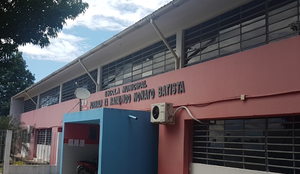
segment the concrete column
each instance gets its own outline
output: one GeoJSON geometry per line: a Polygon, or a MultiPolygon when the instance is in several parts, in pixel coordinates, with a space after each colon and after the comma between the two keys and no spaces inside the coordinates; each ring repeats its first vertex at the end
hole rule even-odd
{"type": "Polygon", "coordinates": [[[39,109],[41,107],[40,104],[40,94],[39,96],[38,94],[37,99],[36,109],[39,109]]]}
{"type": "Polygon", "coordinates": [[[62,86],[64,85],[60,84],[60,88],[59,97],[59,103],[61,103],[62,99],[62,86]]]}
{"type": "Polygon", "coordinates": [[[103,90],[102,89],[102,81],[101,83],[102,79],[102,67],[103,66],[99,67],[98,68],[97,82],[99,85],[97,90],[96,88],[96,92],[103,90]]]}
{"type": "Polygon", "coordinates": [[[178,30],[176,34],[176,54],[178,55],[179,59],[179,68],[177,69],[180,69],[184,67],[184,30],[178,30]]]}
{"type": "Polygon", "coordinates": [[[4,156],[3,170],[3,174],[9,174],[9,166],[10,156],[11,148],[12,134],[12,130],[7,130],[6,133],[5,147],[4,156]]]}
{"type": "Polygon", "coordinates": [[[57,173],[60,173],[61,166],[62,156],[62,147],[63,143],[62,136],[62,132],[58,132],[57,143],[57,173]]]}
{"type": "Polygon", "coordinates": [[[8,114],[14,118],[20,118],[20,116],[24,111],[24,98],[19,99],[15,99],[11,98],[10,110],[10,114],[8,114]]]}
{"type": "Polygon", "coordinates": [[[50,162],[51,165],[56,165],[57,163],[56,158],[57,160],[57,149],[58,133],[58,127],[53,127],[52,130],[51,146],[50,162]]]}

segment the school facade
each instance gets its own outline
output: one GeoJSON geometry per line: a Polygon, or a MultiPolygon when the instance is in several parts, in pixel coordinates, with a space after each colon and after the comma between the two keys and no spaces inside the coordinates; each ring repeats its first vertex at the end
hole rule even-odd
{"type": "MultiPolygon", "coordinates": [[[[81,119],[85,117],[93,117],[94,110],[105,108],[149,112],[143,117],[152,118],[151,105],[161,103],[173,103],[173,111],[180,108],[175,115],[175,124],[152,124],[158,127],[157,139],[152,145],[158,147],[150,149],[158,155],[151,158],[157,169],[154,173],[162,174],[231,173],[280,173],[295,174],[300,173],[300,83],[299,79],[300,69],[299,49],[300,41],[299,32],[300,0],[200,0],[174,0],[98,46],[13,97],[11,104],[11,115],[18,117],[35,132],[40,132],[42,136],[33,138],[31,148],[37,151],[32,157],[38,156],[38,146],[40,138],[52,144],[49,159],[52,165],[57,163],[57,140],[54,135],[60,132],[64,132],[63,146],[71,149],[81,147],[69,147],[71,141],[67,137],[75,132],[65,129],[66,125],[77,132],[74,138],[84,142],[86,146],[97,144],[96,150],[103,146],[99,137],[101,128],[97,122],[81,119]],[[84,87],[91,93],[91,97],[83,101],[83,111],[79,111],[78,100],[74,94],[77,87],[84,87]],[[69,126],[68,119],[72,119],[72,112],[79,119],[69,126]],[[83,131],[76,126],[78,120],[82,124],[90,125],[81,127],[83,131]],[[93,126],[96,131],[92,139],[89,131],[93,126]]],[[[109,118],[109,112],[101,112],[100,124],[103,118],[109,118]]],[[[110,125],[116,132],[120,127],[112,121],[110,125]]],[[[130,126],[117,133],[120,135],[130,129],[130,126]]],[[[122,148],[122,136],[117,136],[121,141],[118,147],[122,148]]],[[[143,125],[138,130],[143,132],[143,125]]],[[[128,157],[135,155],[133,151],[128,157]]]]}

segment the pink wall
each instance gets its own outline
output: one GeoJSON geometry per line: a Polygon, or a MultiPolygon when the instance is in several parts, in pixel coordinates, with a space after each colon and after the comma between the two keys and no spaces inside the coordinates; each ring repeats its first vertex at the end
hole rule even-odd
{"type": "Polygon", "coordinates": [[[85,140],[85,144],[99,144],[99,125],[82,124],[78,124],[68,123],[65,126],[64,139],[64,143],[68,143],[68,140],[71,139],[85,140]],[[97,139],[95,140],[89,140],[89,133],[90,127],[94,127],[97,131],[97,139]]]}
{"type": "MultiPolygon", "coordinates": [[[[296,114],[300,113],[300,108],[298,104],[300,101],[300,82],[299,78],[300,70],[300,60],[298,55],[300,42],[300,36],[288,39],[257,48],[242,52],[222,58],[213,60],[146,79],[147,83],[147,89],[154,88],[156,91],[155,98],[138,102],[132,102],[129,104],[116,105],[108,107],[116,108],[140,110],[150,110],[151,103],[168,102],[172,102],[175,106],[188,105],[194,116],[199,119],[224,118],[246,117],[272,115],[289,114],[296,114]],[[185,93],[162,97],[158,97],[157,88],[163,85],[174,83],[180,81],[184,81],[185,85],[185,93]],[[206,103],[209,102],[214,102],[205,107],[196,107],[192,105],[206,103]],[[239,100],[239,96],[243,94],[248,98],[244,101],[239,100]]],[[[176,125],[161,125],[159,136],[159,174],[188,174],[188,166],[191,159],[191,137],[187,136],[191,134],[191,123],[186,120],[191,120],[186,111],[180,111],[176,116],[176,125]]],[[[67,112],[76,104],[77,100],[70,101],[23,114],[21,119],[27,124],[36,124],[37,127],[61,126],[63,114],[67,112]]],[[[88,102],[106,98],[104,92],[99,92],[92,95],[88,102]]],[[[143,90],[142,89],[127,93],[131,94],[133,99],[133,93],[143,90]]],[[[77,107],[72,111],[78,111],[77,107]]]]}

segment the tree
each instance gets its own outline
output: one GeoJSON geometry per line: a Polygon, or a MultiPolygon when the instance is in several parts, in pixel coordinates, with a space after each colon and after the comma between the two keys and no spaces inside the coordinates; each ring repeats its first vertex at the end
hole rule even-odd
{"type": "Polygon", "coordinates": [[[13,130],[15,131],[22,130],[23,122],[22,124],[18,118],[15,118],[11,116],[7,116],[5,117],[0,117],[0,130],[13,130]]]}
{"type": "Polygon", "coordinates": [[[34,75],[28,70],[26,69],[27,67],[25,60],[22,57],[22,53],[16,52],[18,53],[14,53],[9,57],[9,61],[7,60],[3,62],[0,63],[0,116],[6,116],[9,114],[10,100],[12,96],[20,92],[26,88],[27,87],[33,84],[35,79],[34,75]]]}
{"type": "Polygon", "coordinates": [[[38,45],[42,48],[45,46],[49,45],[49,38],[53,38],[57,37],[57,33],[62,30],[64,24],[66,24],[66,20],[70,19],[74,20],[78,15],[85,12],[88,7],[88,3],[83,3],[82,0],[0,0],[0,61],[2,61],[9,57],[12,53],[18,51],[18,46],[23,45],[30,43],[38,45]]]}

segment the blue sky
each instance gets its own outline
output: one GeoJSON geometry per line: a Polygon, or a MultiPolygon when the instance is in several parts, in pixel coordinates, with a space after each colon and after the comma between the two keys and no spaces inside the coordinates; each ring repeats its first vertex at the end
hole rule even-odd
{"type": "Polygon", "coordinates": [[[54,39],[50,39],[50,45],[42,49],[40,47],[29,44],[18,48],[23,53],[23,56],[26,61],[28,68],[35,76],[37,82],[81,55],[90,50],[139,20],[167,3],[171,0],[83,0],[89,3],[89,9],[73,21],[67,21],[67,25],[64,28],[58,35],[58,37],[54,39]]]}

